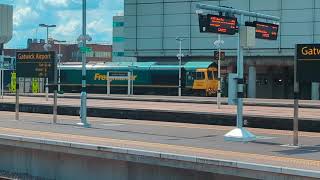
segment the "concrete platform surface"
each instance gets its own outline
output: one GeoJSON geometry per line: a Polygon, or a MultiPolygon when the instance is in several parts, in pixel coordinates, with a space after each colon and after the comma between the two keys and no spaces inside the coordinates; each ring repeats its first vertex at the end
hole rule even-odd
{"type": "Polygon", "coordinates": [[[241,168],[258,168],[262,171],[279,171],[279,173],[285,173],[320,178],[320,133],[314,133],[304,132],[300,133],[300,147],[291,147],[285,146],[292,143],[292,132],[288,131],[257,129],[248,128],[250,131],[258,136],[258,140],[248,143],[224,142],[223,135],[232,129],[232,127],[161,122],[139,121],[122,120],[118,119],[94,118],[88,119],[92,126],[91,128],[84,128],[74,125],[79,121],[79,117],[69,116],[59,116],[58,120],[58,124],[51,124],[52,116],[39,114],[21,113],[21,121],[14,121],[14,113],[2,111],[0,119],[0,140],[15,136],[17,140],[24,141],[24,138],[30,138],[37,139],[43,143],[50,141],[62,142],[67,146],[72,146],[67,143],[73,143],[95,145],[100,147],[100,149],[111,150],[111,147],[120,149],[119,151],[128,153],[132,152],[148,156],[158,156],[164,158],[174,158],[186,161],[199,161],[208,162],[211,160],[224,162],[223,166],[228,166],[234,164],[241,165],[241,168]]]}
{"type": "MultiPolygon", "coordinates": [[[[179,97],[177,96],[171,96],[149,95],[133,95],[127,96],[129,95],[114,94],[110,95],[102,94],[88,94],[88,99],[112,100],[140,101],[157,102],[168,102],[183,103],[214,104],[218,103],[216,97],[206,97],[184,96],[179,97]]],[[[293,107],[293,100],[289,99],[262,99],[258,98],[256,99],[244,98],[244,104],[248,106],[260,106],[283,107],[293,107]]],[[[300,107],[305,108],[320,108],[320,101],[314,100],[300,100],[300,107]]],[[[78,93],[67,93],[63,94],[59,94],[59,97],[63,98],[67,98],[80,99],[80,94],[78,93]]],[[[45,97],[45,94],[39,93],[41,94],[35,94],[29,93],[27,94],[21,94],[21,96],[34,97],[45,97]]],[[[220,102],[224,105],[228,105],[228,99],[223,97],[220,102]]],[[[7,94],[11,96],[15,96],[15,94],[7,94]]],[[[48,95],[52,98],[52,93],[48,95]]]]}
{"type": "MultiPolygon", "coordinates": [[[[143,110],[152,110],[174,112],[199,113],[206,114],[229,115],[236,115],[236,106],[232,105],[223,105],[221,109],[218,109],[217,105],[213,104],[193,104],[187,103],[169,102],[151,102],[139,101],[117,100],[93,99],[88,99],[88,107],[97,108],[104,108],[126,110],[132,110],[136,109],[143,110]]],[[[281,118],[288,119],[293,118],[293,108],[287,107],[276,107],[254,106],[244,106],[244,117],[256,117],[277,118],[281,118]]],[[[300,108],[299,113],[299,118],[309,120],[320,120],[320,113],[319,109],[313,108],[300,108]]],[[[50,97],[48,102],[44,97],[20,97],[20,104],[53,105],[53,99],[50,97]]],[[[58,100],[58,105],[63,106],[72,106],[79,107],[80,99],[60,98],[58,100]]],[[[0,99],[0,103],[15,103],[15,97],[11,96],[5,96],[4,99],[0,99]]]]}

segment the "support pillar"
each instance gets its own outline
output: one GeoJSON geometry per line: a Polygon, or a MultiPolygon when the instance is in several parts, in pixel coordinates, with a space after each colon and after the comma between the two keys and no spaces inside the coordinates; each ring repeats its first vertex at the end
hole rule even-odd
{"type": "MultiPolygon", "coordinates": [[[[243,127],[243,105],[244,91],[243,68],[244,70],[243,63],[243,47],[241,43],[241,38],[243,38],[244,37],[240,34],[241,30],[240,29],[238,36],[238,49],[237,58],[238,56],[237,63],[237,85],[238,83],[237,90],[237,127],[226,134],[224,135],[224,139],[227,141],[233,141],[248,142],[256,140],[256,136],[243,127]]],[[[242,13],[239,20],[239,28],[243,28],[244,24],[244,16],[242,13]]]]}
{"type": "Polygon", "coordinates": [[[248,98],[256,98],[256,68],[255,66],[251,66],[249,67],[248,80],[248,98]]]}
{"type": "Polygon", "coordinates": [[[311,87],[312,90],[311,95],[311,99],[314,100],[319,100],[319,91],[320,83],[312,83],[312,89],[311,87]]]}
{"type": "Polygon", "coordinates": [[[131,78],[131,72],[128,72],[127,76],[128,80],[128,82],[127,95],[130,96],[131,94],[131,81],[130,76],[131,78]]]}

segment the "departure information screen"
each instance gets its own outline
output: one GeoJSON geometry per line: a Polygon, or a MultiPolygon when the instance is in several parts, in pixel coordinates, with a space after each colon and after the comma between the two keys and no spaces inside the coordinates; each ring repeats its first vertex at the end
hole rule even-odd
{"type": "Polygon", "coordinates": [[[255,21],[254,23],[256,28],[256,38],[260,39],[271,40],[277,40],[278,34],[279,25],[275,24],[259,22],[255,21]]]}
{"type": "Polygon", "coordinates": [[[209,32],[223,34],[234,35],[237,31],[237,18],[231,17],[221,16],[208,14],[207,16],[208,22],[207,31],[209,32]]]}
{"type": "Polygon", "coordinates": [[[47,78],[52,79],[54,74],[54,69],[56,65],[55,62],[55,52],[50,51],[48,52],[17,52],[16,55],[16,67],[17,77],[42,78],[47,78]]]}

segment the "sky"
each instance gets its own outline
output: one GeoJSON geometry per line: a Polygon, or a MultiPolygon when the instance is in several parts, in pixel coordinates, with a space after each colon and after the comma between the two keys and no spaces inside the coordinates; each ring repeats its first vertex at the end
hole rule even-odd
{"type": "MultiPolygon", "coordinates": [[[[65,40],[73,44],[82,32],[82,0],[0,0],[0,4],[10,4],[14,6],[13,29],[13,36],[11,41],[5,46],[8,48],[25,48],[28,38],[46,39],[46,29],[38,26],[42,23],[47,24],[54,24],[58,26],[55,28],[50,28],[48,36],[58,40],[65,40]]],[[[92,42],[97,43],[104,43],[111,44],[112,40],[112,16],[123,13],[123,0],[87,0],[87,32],[92,38],[92,42]]]]}

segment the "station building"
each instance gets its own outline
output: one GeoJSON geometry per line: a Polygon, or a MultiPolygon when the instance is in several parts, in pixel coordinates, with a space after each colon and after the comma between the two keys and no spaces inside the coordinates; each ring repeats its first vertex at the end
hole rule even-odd
{"type": "MultiPolygon", "coordinates": [[[[184,38],[182,45],[184,57],[182,61],[214,61],[213,56],[213,51],[216,50],[213,43],[218,38],[217,34],[200,33],[196,4],[199,3],[224,6],[281,17],[279,35],[277,41],[263,40],[256,40],[256,46],[245,50],[245,77],[247,90],[246,97],[269,98],[293,98],[293,68],[295,44],[306,43],[320,43],[320,1],[316,0],[270,0],[266,1],[256,0],[218,0],[214,1],[194,0],[124,0],[124,23],[123,36],[124,56],[129,57],[133,57],[140,61],[152,61],[178,63],[177,56],[179,45],[175,38],[179,37],[184,38]]],[[[236,72],[236,62],[237,44],[238,35],[221,35],[224,42],[222,48],[226,53],[226,59],[222,63],[222,74],[224,85],[224,92],[226,92],[227,86],[228,73],[236,72]]],[[[319,99],[319,83],[304,83],[300,85],[301,95],[303,99],[319,99]]],[[[260,19],[246,17],[246,21],[265,21],[260,19]]]]}
{"type": "Polygon", "coordinates": [[[131,57],[125,56],[124,51],[125,42],[124,35],[124,18],[123,14],[120,14],[116,16],[113,16],[113,22],[112,47],[112,61],[115,62],[132,62],[136,61],[136,59],[135,57],[131,57]]]}

